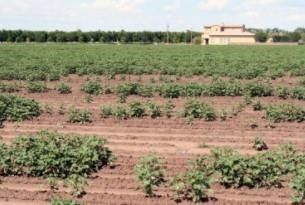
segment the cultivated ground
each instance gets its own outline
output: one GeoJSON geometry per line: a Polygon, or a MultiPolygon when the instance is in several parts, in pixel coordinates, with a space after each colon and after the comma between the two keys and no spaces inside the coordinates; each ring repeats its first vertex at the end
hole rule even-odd
{"type": "MultiPolygon", "coordinates": [[[[80,84],[85,82],[87,76],[80,77],[73,75],[60,80],[72,86],[72,94],[62,95],[53,90],[43,93],[30,94],[24,90],[15,94],[36,100],[42,104],[48,104],[53,110],[52,114],[45,113],[32,121],[18,122],[5,122],[3,127],[0,131],[0,135],[4,141],[8,143],[18,135],[28,134],[44,129],[53,129],[63,133],[93,134],[102,136],[108,140],[109,147],[117,158],[116,167],[112,169],[106,168],[91,176],[85,189],[86,193],[79,201],[89,205],[100,205],[109,204],[113,205],[124,204],[129,205],[176,204],[170,199],[168,189],[160,188],[157,192],[157,197],[151,198],[146,198],[143,192],[139,189],[135,179],[134,168],[140,156],[150,153],[156,153],[162,157],[162,165],[167,171],[167,175],[172,176],[186,169],[187,161],[199,155],[208,154],[211,148],[229,146],[239,151],[243,154],[253,154],[257,152],[252,148],[254,138],[259,136],[263,138],[271,149],[287,142],[292,142],[298,150],[304,150],[305,142],[305,123],[276,123],[271,129],[268,120],[264,119],[264,111],[254,112],[251,106],[246,107],[241,113],[224,121],[219,120],[211,122],[196,120],[189,124],[183,119],[176,117],[169,119],[165,118],[151,119],[147,117],[140,119],[117,120],[113,119],[100,119],[99,114],[100,106],[106,104],[117,104],[117,98],[114,94],[94,96],[92,104],[85,102],[85,94],[79,90],[80,84]],[[57,113],[62,104],[67,107],[73,104],[77,107],[89,109],[93,114],[93,122],[85,125],[70,124],[66,122],[66,117],[57,113]],[[255,121],[258,128],[251,128],[250,124],[255,121]]],[[[1,177],[0,192],[0,205],[38,205],[48,204],[48,200],[55,195],[69,196],[66,189],[62,188],[55,193],[50,190],[43,179],[20,177],[1,177]]],[[[222,205],[231,204],[244,205],[264,204],[269,205],[290,204],[288,183],[284,183],[284,188],[260,189],[227,189],[219,185],[214,185],[212,199],[205,204],[217,204],[222,205]]],[[[213,106],[216,110],[227,109],[237,105],[243,101],[243,97],[200,97],[199,99],[213,106]]],[[[304,107],[305,101],[293,100],[282,100],[277,97],[263,97],[260,101],[264,104],[289,102],[304,107]]],[[[285,77],[272,81],[272,85],[290,85],[296,82],[297,78],[285,77]]],[[[210,79],[198,77],[188,78],[183,77],[177,82],[182,83],[187,81],[204,82],[210,79]]],[[[181,109],[186,99],[172,99],[177,110],[181,109]]],[[[101,77],[101,81],[111,85],[119,84],[118,80],[108,80],[101,77]]],[[[154,96],[151,101],[162,104],[166,100],[158,96],[154,96]]],[[[128,102],[136,100],[147,102],[145,98],[130,96],[128,102]]],[[[142,76],[141,82],[145,83],[147,79],[154,77],[158,79],[158,75],[142,76]]],[[[139,76],[130,76],[127,80],[136,81],[139,76]]],[[[47,87],[53,88],[58,82],[50,82],[47,87]]],[[[189,204],[187,201],[180,204],[189,204]]]]}

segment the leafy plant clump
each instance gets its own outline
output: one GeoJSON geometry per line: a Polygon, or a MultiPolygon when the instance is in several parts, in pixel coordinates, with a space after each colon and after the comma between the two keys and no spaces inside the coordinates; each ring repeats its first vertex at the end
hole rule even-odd
{"type": "Polygon", "coordinates": [[[274,91],[272,86],[269,84],[267,84],[258,82],[256,83],[250,83],[246,84],[244,88],[244,92],[252,97],[259,97],[272,96],[274,91]]]}
{"type": "MultiPolygon", "coordinates": [[[[30,136],[22,136],[15,138],[9,147],[1,146],[0,152],[4,157],[0,162],[1,175],[20,175],[36,177],[53,178],[67,181],[68,182],[74,181],[75,184],[79,183],[91,173],[95,172],[103,166],[110,165],[112,157],[111,151],[105,146],[106,141],[96,136],[83,136],[72,134],[64,135],[56,132],[42,131],[30,136]]],[[[78,188],[75,190],[79,195],[82,190],[83,189],[79,186],[72,186],[78,188]]]]}
{"type": "Polygon", "coordinates": [[[290,97],[293,98],[300,100],[305,100],[305,88],[301,86],[295,86],[297,87],[293,87],[290,91],[290,97]]]}
{"type": "Polygon", "coordinates": [[[100,111],[100,117],[103,118],[108,118],[112,116],[113,114],[113,108],[109,105],[104,105],[106,106],[101,106],[100,111]]]}
{"type": "Polygon", "coordinates": [[[290,95],[290,91],[288,87],[285,86],[281,86],[277,88],[277,93],[278,97],[279,97],[283,99],[287,99],[290,95]]]}
{"type": "Polygon", "coordinates": [[[70,107],[68,111],[68,119],[67,121],[71,123],[81,123],[79,124],[91,123],[92,121],[91,119],[92,113],[87,110],[78,109],[74,107],[70,107]]]}
{"type": "Polygon", "coordinates": [[[256,100],[255,98],[252,102],[253,110],[255,111],[259,111],[263,110],[263,106],[260,101],[260,100],[256,98],[256,100]]]}
{"type": "Polygon", "coordinates": [[[173,193],[172,197],[176,202],[180,202],[184,200],[186,200],[191,201],[195,203],[207,201],[209,196],[208,194],[211,192],[211,188],[210,183],[211,180],[209,175],[203,171],[194,169],[195,170],[190,170],[177,176],[173,177],[170,183],[170,186],[173,193]]]}
{"type": "Polygon", "coordinates": [[[64,199],[59,197],[54,197],[56,198],[52,198],[50,204],[53,205],[80,205],[80,204],[72,200],[68,199],[64,199]]]}
{"type": "Polygon", "coordinates": [[[56,86],[56,90],[61,94],[67,94],[71,93],[71,87],[64,83],[61,83],[56,86]]]}
{"type": "Polygon", "coordinates": [[[126,98],[130,95],[137,95],[140,85],[137,83],[127,83],[117,86],[115,92],[119,99],[119,102],[123,103],[126,102],[126,98]]]}
{"type": "Polygon", "coordinates": [[[147,108],[148,106],[147,111],[149,116],[154,119],[160,117],[161,117],[162,113],[161,108],[162,107],[158,105],[150,102],[150,103],[147,104],[147,108]]]}
{"type": "Polygon", "coordinates": [[[4,83],[0,82],[0,92],[1,92],[5,93],[3,92],[9,93],[18,92],[20,91],[22,86],[20,84],[14,83],[4,83]]]}
{"type": "Polygon", "coordinates": [[[282,104],[280,105],[270,105],[266,107],[266,118],[272,121],[277,123],[282,122],[301,122],[305,120],[305,110],[299,107],[297,107],[291,104],[282,104]]]}
{"type": "Polygon", "coordinates": [[[81,85],[80,90],[88,94],[95,95],[99,95],[102,91],[102,87],[99,82],[95,81],[89,81],[81,85]]]}
{"type": "Polygon", "coordinates": [[[145,107],[139,102],[133,102],[129,104],[129,116],[132,117],[140,118],[144,116],[145,112],[145,107]]]}
{"type": "Polygon", "coordinates": [[[290,187],[293,191],[293,193],[291,197],[293,204],[303,204],[305,200],[305,167],[303,166],[300,168],[299,168],[292,178],[292,179],[289,185],[290,185],[290,187]]]}
{"type": "Polygon", "coordinates": [[[0,121],[8,120],[11,121],[18,121],[29,120],[35,117],[38,117],[41,113],[39,104],[35,101],[33,100],[29,100],[25,98],[17,96],[1,95],[0,96],[0,121]]]}
{"type": "Polygon", "coordinates": [[[253,148],[258,151],[268,150],[268,147],[266,143],[262,138],[258,137],[256,137],[253,143],[253,148]]]}
{"type": "Polygon", "coordinates": [[[188,100],[185,104],[182,112],[182,116],[189,119],[203,119],[207,121],[212,121],[216,119],[216,114],[213,108],[206,104],[195,100],[188,100]]]}
{"type": "Polygon", "coordinates": [[[164,182],[164,172],[160,164],[160,159],[158,156],[152,155],[149,155],[141,157],[135,168],[135,173],[138,181],[143,190],[149,197],[154,196],[154,189],[159,186],[164,182]]]}
{"type": "Polygon", "coordinates": [[[48,89],[46,84],[42,82],[28,82],[26,85],[26,87],[28,91],[28,92],[33,93],[40,93],[47,92],[48,89]]]}

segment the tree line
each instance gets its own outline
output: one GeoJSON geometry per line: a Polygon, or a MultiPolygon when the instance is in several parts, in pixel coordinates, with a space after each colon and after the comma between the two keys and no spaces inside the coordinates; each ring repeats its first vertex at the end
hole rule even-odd
{"type": "Polygon", "coordinates": [[[189,43],[202,35],[198,32],[189,31],[183,32],[163,32],[159,31],[155,32],[147,31],[139,32],[115,31],[102,31],[84,32],[80,30],[76,31],[69,32],[59,31],[53,31],[49,32],[45,31],[37,31],[15,30],[0,30],[0,42],[53,42],[90,42],[113,43],[117,42],[122,43],[167,43],[165,42],[174,43],[189,43]]]}
{"type": "Polygon", "coordinates": [[[259,42],[265,42],[269,39],[272,39],[273,42],[298,42],[301,40],[305,41],[305,28],[303,28],[299,27],[293,31],[289,31],[277,28],[259,29],[252,28],[246,29],[249,31],[255,33],[256,41],[259,42]]]}

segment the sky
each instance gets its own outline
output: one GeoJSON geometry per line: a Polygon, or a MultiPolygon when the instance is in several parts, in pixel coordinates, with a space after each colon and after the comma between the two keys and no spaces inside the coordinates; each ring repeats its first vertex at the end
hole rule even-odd
{"type": "Polygon", "coordinates": [[[289,30],[293,30],[297,27],[305,27],[305,0],[0,0],[0,29],[14,29],[37,30],[61,30],[70,31],[80,29],[84,31],[103,30],[113,30],[140,31],[146,30],[153,31],[165,31],[168,24],[171,31],[184,31],[188,29],[196,31],[201,31],[204,25],[224,23],[231,24],[244,24],[248,27],[261,28],[271,28],[276,27],[289,30]]]}

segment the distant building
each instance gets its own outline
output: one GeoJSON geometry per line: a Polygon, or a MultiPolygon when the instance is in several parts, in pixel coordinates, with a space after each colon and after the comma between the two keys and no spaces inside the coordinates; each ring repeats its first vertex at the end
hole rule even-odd
{"type": "Polygon", "coordinates": [[[204,26],[204,31],[202,35],[202,44],[205,45],[220,45],[239,44],[254,44],[255,42],[255,34],[246,31],[245,29],[245,25],[229,25],[222,24],[218,25],[204,26]]]}

